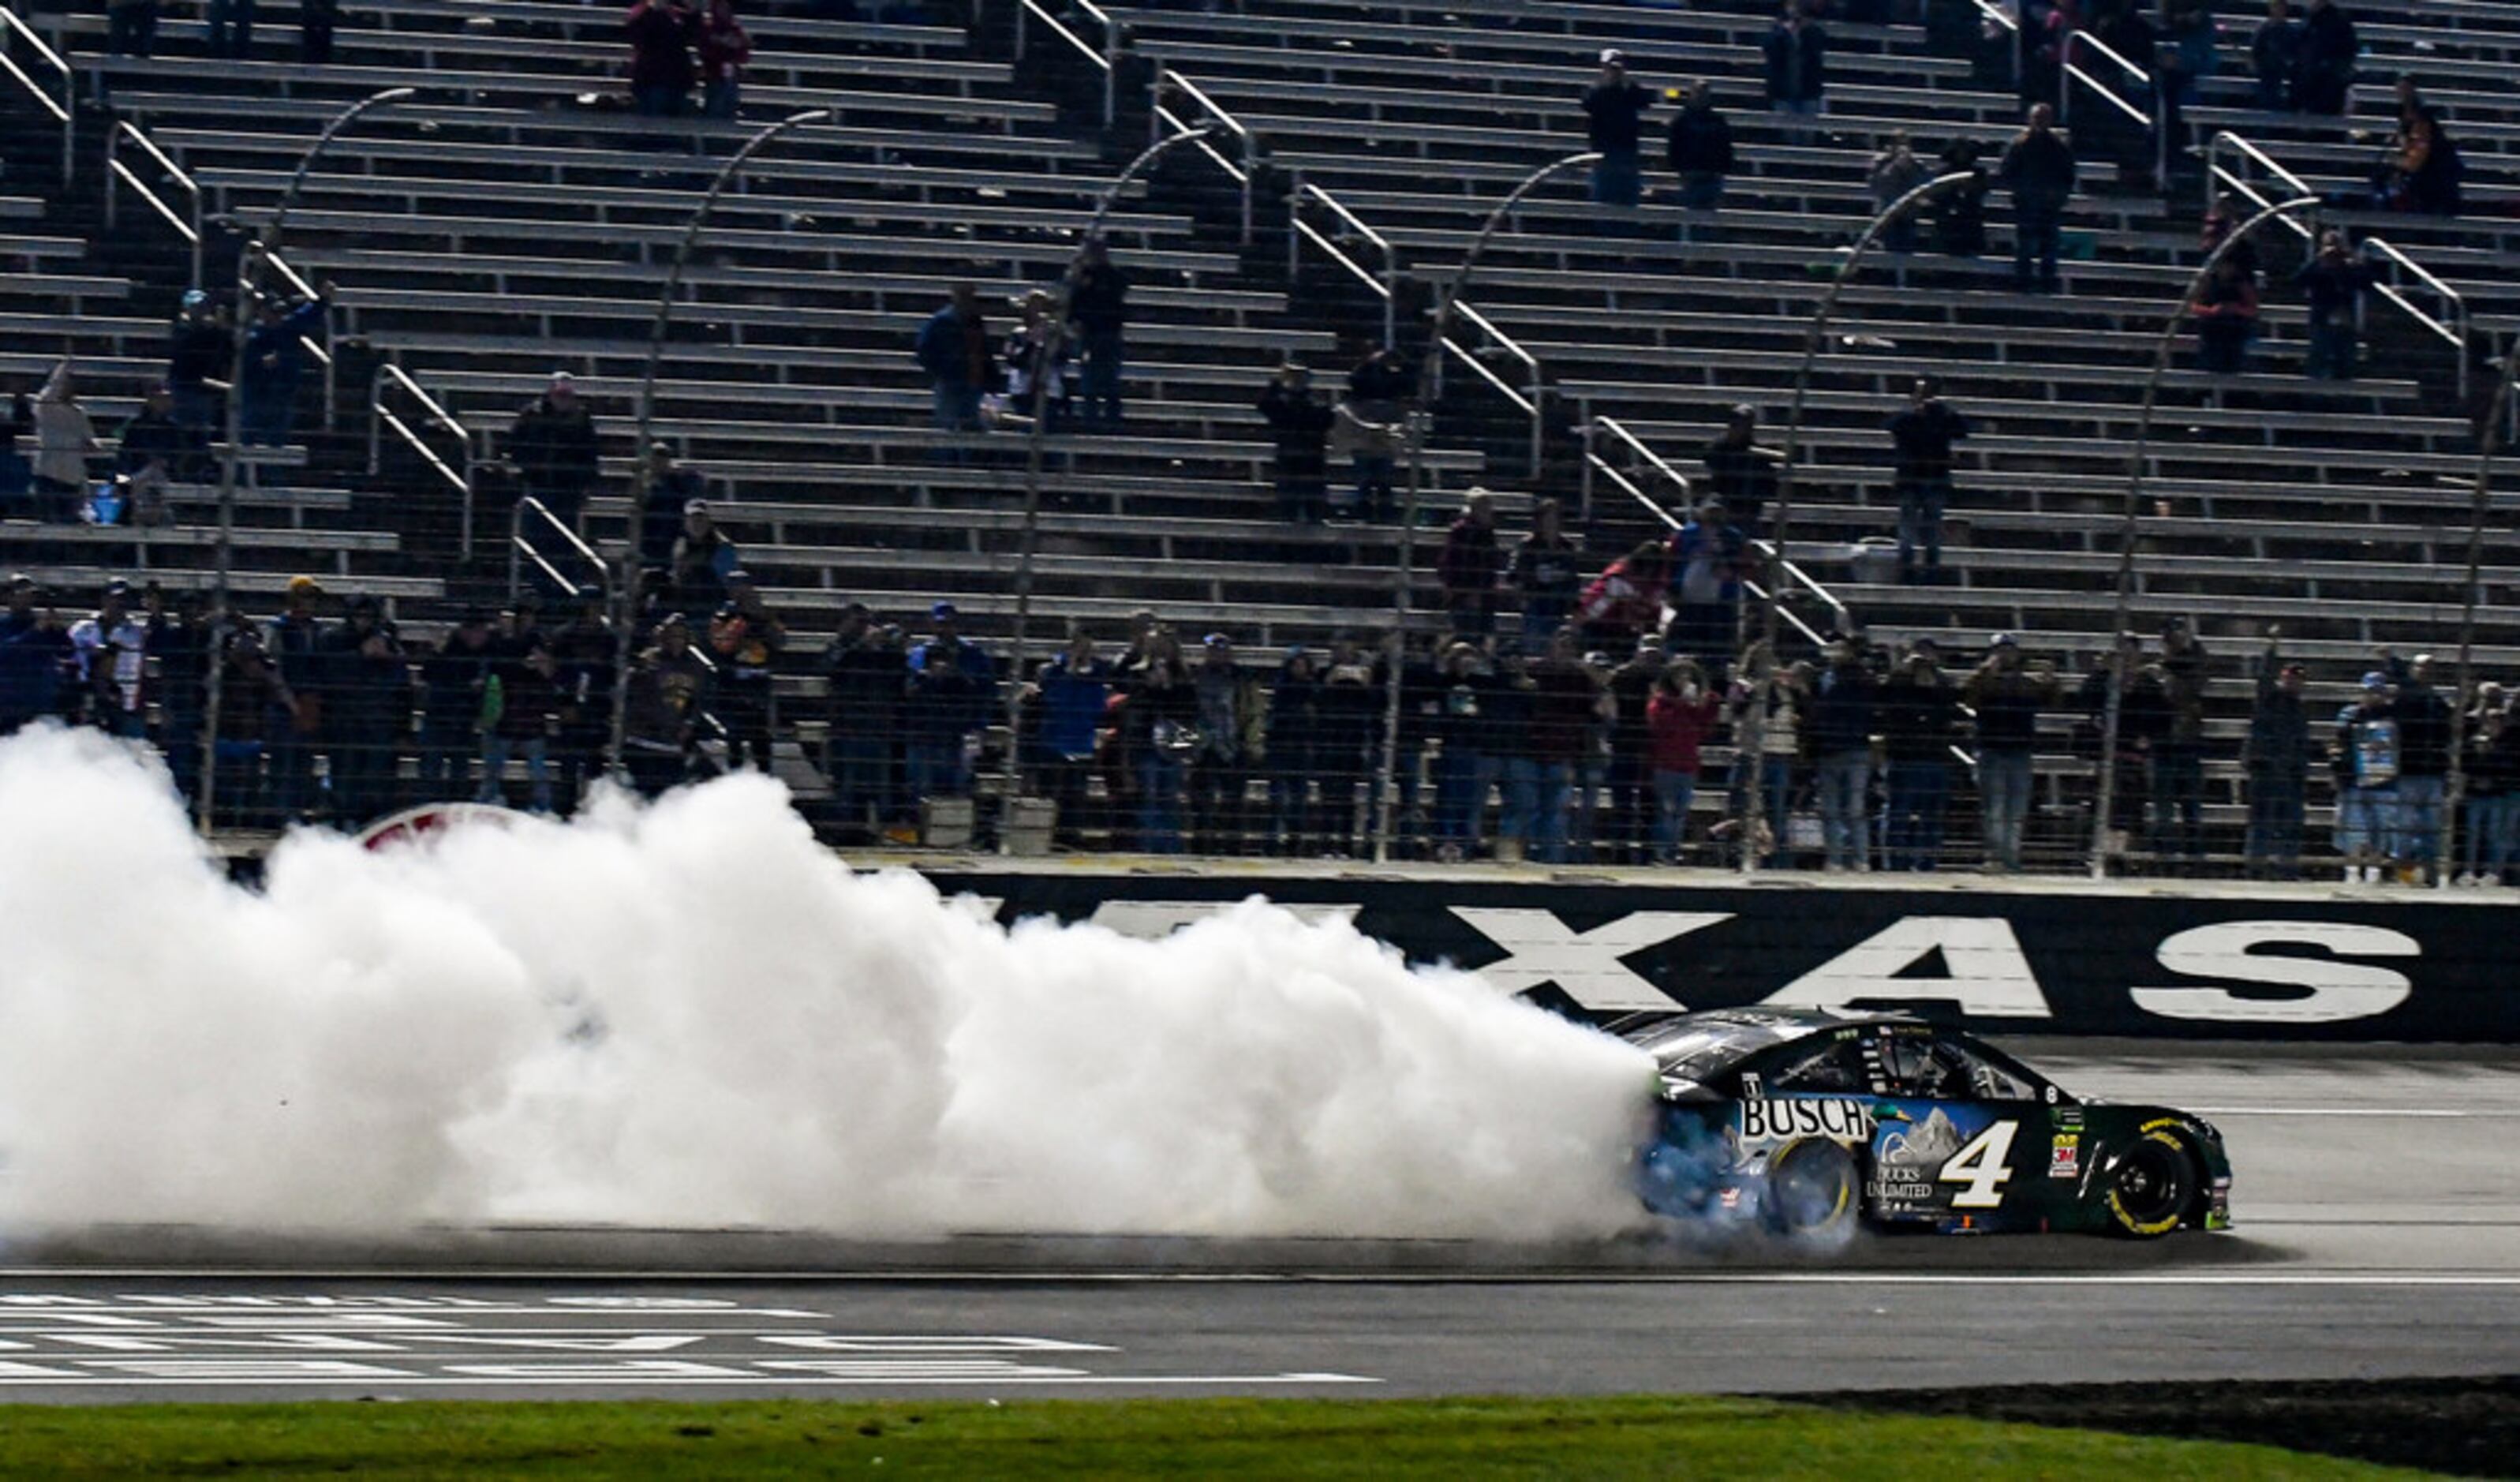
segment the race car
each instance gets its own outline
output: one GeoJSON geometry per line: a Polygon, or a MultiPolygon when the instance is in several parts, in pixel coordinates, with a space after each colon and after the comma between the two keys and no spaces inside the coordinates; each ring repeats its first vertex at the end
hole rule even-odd
{"type": "Polygon", "coordinates": [[[1971,1035],[1901,1015],[1759,1009],[1628,1016],[1602,1026],[1652,1055],[1660,1076],[1655,1136],[1639,1158],[1638,1189],[1648,1209],[1671,1218],[1754,1220],[1778,1234],[1822,1236],[1863,1226],[1956,1233],[2090,1232],[2151,1239],[2182,1228],[2228,1230],[2230,1170],[2220,1132],[2197,1116],[2163,1107],[2082,1100],[1971,1035]]]}

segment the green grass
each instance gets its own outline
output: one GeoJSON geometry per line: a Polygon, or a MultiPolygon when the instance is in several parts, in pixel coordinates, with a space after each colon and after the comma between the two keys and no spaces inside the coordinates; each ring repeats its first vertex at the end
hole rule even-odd
{"type": "Polygon", "coordinates": [[[1562,1400],[1025,1402],[1021,1403],[330,1403],[0,1409],[0,1475],[56,1478],[352,1474],[364,1479],[431,1477],[712,1478],[843,1473],[860,1476],[1050,1477],[1674,1477],[1946,1478],[1956,1471],[2000,1477],[2360,1477],[2408,1474],[2260,1447],[2166,1440],[1945,1418],[1849,1414],[1718,1397],[1562,1400]]]}

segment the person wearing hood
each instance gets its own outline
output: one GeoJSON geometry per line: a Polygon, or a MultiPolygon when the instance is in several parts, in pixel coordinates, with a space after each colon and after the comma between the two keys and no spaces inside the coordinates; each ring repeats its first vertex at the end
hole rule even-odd
{"type": "Polygon", "coordinates": [[[32,410],[37,450],[32,463],[32,484],[40,517],[51,522],[73,522],[86,484],[88,457],[99,447],[93,421],[75,397],[71,362],[66,357],[55,367],[36,397],[32,410]]]}
{"type": "Polygon", "coordinates": [[[508,460],[515,471],[520,494],[539,500],[562,524],[574,528],[586,496],[600,475],[598,432],[590,410],[576,390],[569,372],[554,372],[546,391],[527,403],[514,419],[507,439],[508,460]]]}
{"type": "Polygon", "coordinates": [[[1710,84],[1701,79],[1688,83],[1685,104],[1668,124],[1667,160],[1678,181],[1677,200],[1681,206],[1701,211],[1719,208],[1728,175],[1737,166],[1733,138],[1729,120],[1714,108],[1710,84]]]}

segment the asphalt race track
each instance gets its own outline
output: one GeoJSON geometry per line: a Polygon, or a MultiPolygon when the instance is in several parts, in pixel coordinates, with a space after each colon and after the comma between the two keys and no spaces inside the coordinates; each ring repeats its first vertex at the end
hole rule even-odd
{"type": "Polygon", "coordinates": [[[2179,1377],[2346,1378],[2520,1372],[2520,1056],[2468,1053],[2032,1046],[2024,1053],[2079,1093],[2179,1104],[2222,1126],[2236,1167],[2237,1234],[2138,1245],[2076,1237],[1868,1238],[1826,1262],[1649,1248],[1526,1251],[1306,1241],[1231,1245],[979,1237],[914,1246],[846,1246],[801,1236],[532,1234],[329,1250],[142,1232],[24,1252],[0,1282],[0,1397],[48,1402],[319,1397],[931,1396],[935,1399],[1219,1393],[1349,1395],[1831,1390],[2179,1377]]]}

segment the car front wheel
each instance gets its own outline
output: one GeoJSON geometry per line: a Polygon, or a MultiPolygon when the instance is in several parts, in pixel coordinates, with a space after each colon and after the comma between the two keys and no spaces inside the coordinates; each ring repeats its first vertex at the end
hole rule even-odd
{"type": "Polygon", "coordinates": [[[2182,1142],[2168,1130],[2148,1131],[2120,1156],[2111,1172],[2102,1197],[2114,1231],[2135,1238],[2153,1238],[2168,1235],[2180,1226],[2198,1187],[2194,1161],[2182,1142]]]}

